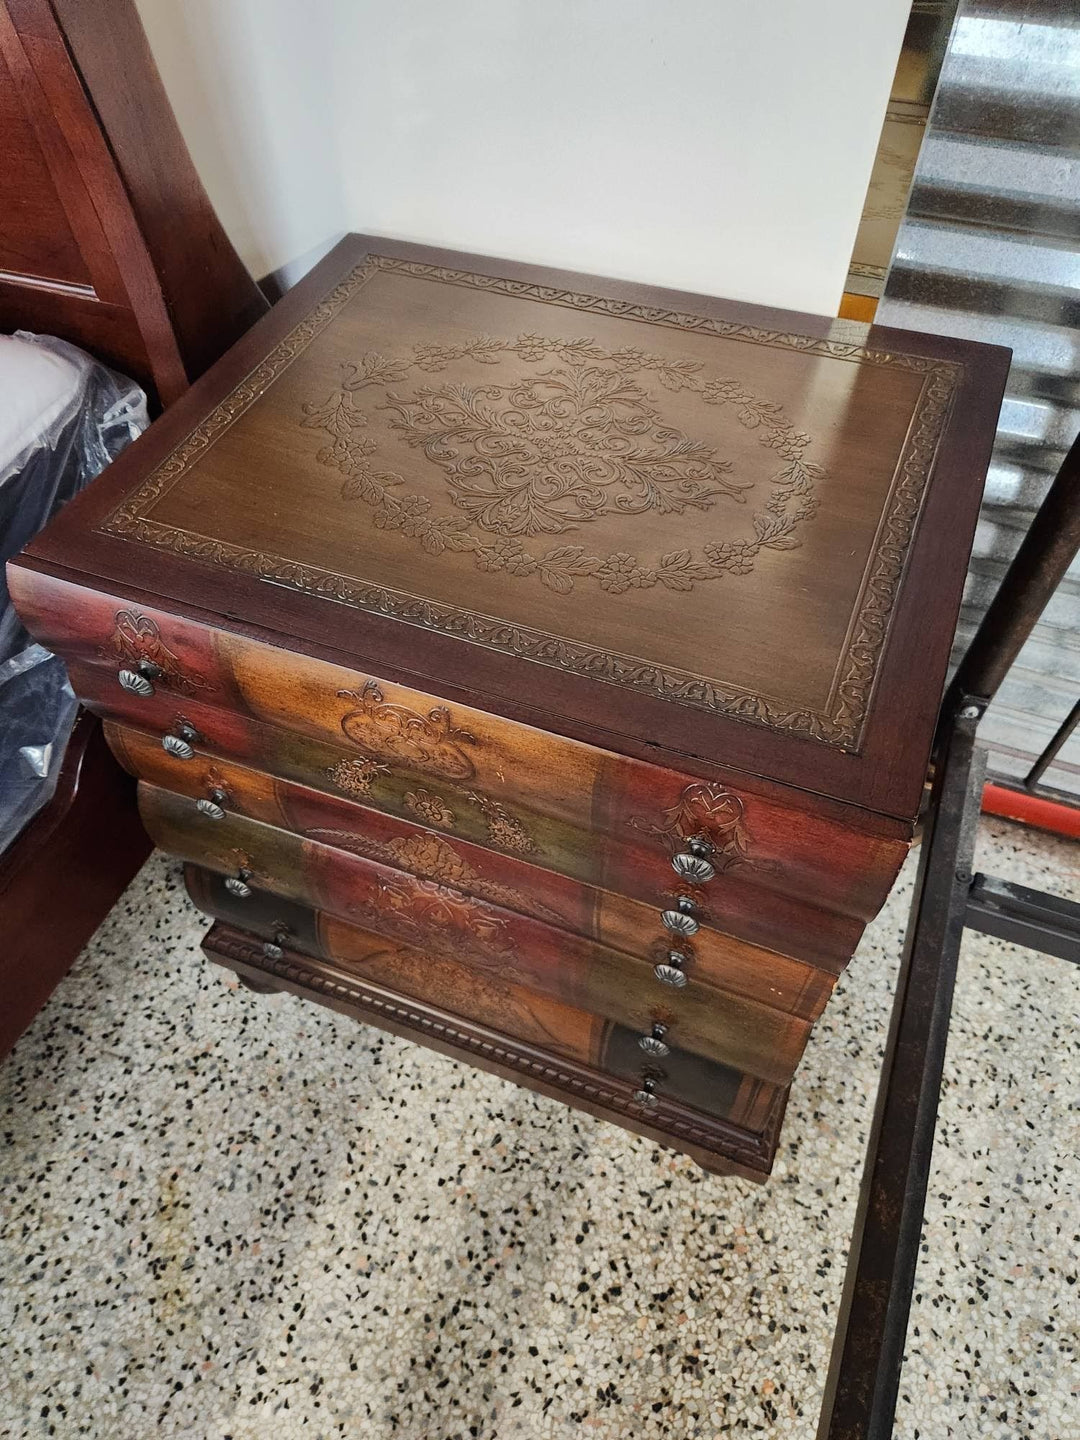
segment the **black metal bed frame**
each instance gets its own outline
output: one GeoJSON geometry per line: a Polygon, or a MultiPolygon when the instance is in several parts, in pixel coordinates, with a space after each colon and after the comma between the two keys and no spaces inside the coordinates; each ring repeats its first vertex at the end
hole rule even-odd
{"type": "MultiPolygon", "coordinates": [[[[907,930],[818,1431],[818,1440],[891,1440],[922,1229],[961,938],[967,927],[1080,964],[1080,905],[990,876],[972,874],[975,837],[986,770],[986,753],[975,743],[978,723],[1080,546],[1080,437],[1071,448],[945,695],[935,745],[931,796],[925,817],[920,862],[907,930]]],[[[1077,801],[1040,785],[1040,778],[1080,719],[1079,701],[1018,788],[1047,798],[1077,801]]]]}

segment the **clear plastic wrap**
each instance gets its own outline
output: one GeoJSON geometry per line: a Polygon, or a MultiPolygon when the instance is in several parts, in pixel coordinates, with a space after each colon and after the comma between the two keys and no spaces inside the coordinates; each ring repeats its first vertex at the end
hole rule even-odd
{"type": "MultiPolygon", "coordinates": [[[[0,430],[0,562],[16,555],[62,505],[99,473],[148,423],[146,397],[138,386],[60,339],[20,332],[13,336],[0,336],[0,389],[7,428],[0,430]]],[[[4,569],[0,564],[0,854],[51,796],[78,707],[61,661],[30,639],[11,604],[4,569]]]]}

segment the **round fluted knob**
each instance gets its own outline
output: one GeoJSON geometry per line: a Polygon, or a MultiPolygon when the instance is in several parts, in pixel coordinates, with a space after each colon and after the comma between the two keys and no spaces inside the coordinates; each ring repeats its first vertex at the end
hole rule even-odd
{"type": "Polygon", "coordinates": [[[209,797],[197,799],[196,804],[197,810],[206,817],[216,820],[221,820],[225,818],[225,812],[223,805],[228,798],[224,791],[218,790],[212,790],[209,797]]]}
{"type": "Polygon", "coordinates": [[[280,960],[284,953],[283,947],[289,936],[290,932],[285,926],[275,930],[272,940],[265,941],[262,945],[262,953],[268,958],[274,960],[280,960]]]}
{"type": "Polygon", "coordinates": [[[666,961],[658,963],[654,968],[654,974],[663,983],[673,988],[684,989],[688,982],[688,978],[683,969],[689,958],[681,951],[669,951],[666,961]]]}
{"type": "Polygon", "coordinates": [[[663,1039],[667,1027],[658,1022],[653,1024],[651,1033],[641,1036],[638,1041],[640,1048],[649,1055],[662,1058],[670,1054],[670,1049],[663,1039]]]}
{"type": "Polygon", "coordinates": [[[148,698],[154,695],[156,689],[150,679],[135,670],[124,668],[118,672],[118,683],[127,691],[141,698],[148,698]]]}
{"type": "Polygon", "coordinates": [[[680,852],[674,856],[671,863],[679,877],[692,883],[702,884],[714,879],[716,872],[715,867],[707,858],[688,852],[680,852]]]}
{"type": "Polygon", "coordinates": [[[170,755],[183,760],[191,760],[194,756],[195,752],[191,744],[180,735],[169,733],[162,737],[162,748],[170,755]]]}
{"type": "Polygon", "coordinates": [[[648,1078],[643,1081],[641,1088],[634,1092],[633,1098],[636,1103],[647,1109],[655,1109],[660,1101],[655,1093],[656,1079],[648,1078]]]}
{"type": "Polygon", "coordinates": [[[240,870],[237,876],[231,876],[225,879],[224,886],[229,893],[238,898],[245,899],[251,896],[251,888],[248,884],[249,874],[246,870],[240,870]]]}
{"type": "Polygon", "coordinates": [[[685,937],[693,936],[700,928],[698,920],[684,908],[665,910],[661,913],[661,920],[666,929],[673,934],[685,937]]]}

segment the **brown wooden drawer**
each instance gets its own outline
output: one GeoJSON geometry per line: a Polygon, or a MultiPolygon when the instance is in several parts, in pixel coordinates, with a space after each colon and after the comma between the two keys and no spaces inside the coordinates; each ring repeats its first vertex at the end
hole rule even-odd
{"type": "Polygon", "coordinates": [[[257,935],[220,921],[214,923],[202,943],[208,958],[238,973],[242,981],[259,991],[284,990],[535,1091],[691,1157],[706,1170],[721,1175],[735,1175],[758,1182],[768,1177],[776,1153],[788,1092],[782,1089],[760,1128],[752,1129],[712,1116],[658,1092],[653,1108],[643,1109],[637,1081],[624,1080],[578,1062],[381,986],[337,963],[316,959],[284,945],[280,959],[268,959],[257,935]]]}
{"type": "Polygon", "coordinates": [[[810,1023],[765,1005],[715,989],[701,967],[683,990],[672,990],[657,981],[651,963],[446,887],[233,814],[210,819],[191,801],[140,781],[139,810],[154,842],[168,852],[227,876],[245,869],[258,886],[432,954],[465,958],[473,973],[506,975],[530,989],[643,1032],[659,1021],[669,1027],[677,1046],[783,1086],[790,1081],[810,1033],[810,1023]]]}
{"type": "MultiPolygon", "coordinates": [[[[364,823],[363,816],[374,809],[409,823],[423,817],[451,841],[464,841],[600,889],[631,896],[658,913],[683,890],[672,868],[671,847],[635,833],[623,846],[605,845],[600,837],[503,805],[496,814],[476,796],[456,795],[447,787],[394,775],[374,793],[356,799],[325,788],[317,791],[324,804],[333,804],[345,830],[364,823]]],[[[196,742],[204,767],[199,773],[205,781],[222,760],[238,763],[265,776],[286,778],[312,792],[348,758],[339,750],[197,702],[186,702],[181,714],[168,697],[113,702],[117,688],[102,670],[82,674],[75,669],[72,677],[84,697],[107,690],[109,704],[90,703],[105,714],[122,714],[126,729],[154,724],[158,737],[177,732],[180,720],[193,722],[201,738],[196,742]]],[[[864,928],[862,920],[817,906],[759,882],[761,870],[740,865],[722,873],[722,883],[692,891],[702,925],[836,973],[846,965],[864,928]]],[[[171,788],[192,792],[192,781],[171,788]]]]}
{"type": "MultiPolygon", "coordinates": [[[[514,857],[411,824],[381,812],[196,751],[189,759],[166,753],[158,737],[107,721],[106,731],[114,752],[130,772],[160,788],[195,799],[223,790],[229,811],[289,830],[301,837],[408,872],[562,928],[657,964],[666,960],[674,942],[661,923],[658,909],[623,895],[595,888],[514,857]]],[[[700,971],[716,988],[759,1001],[811,1021],[817,1018],[831,993],[834,978],[822,970],[703,925],[694,937],[677,942],[689,958],[688,973],[700,971]]],[[[760,891],[763,905],[775,898],[760,891]]]]}
{"type": "MultiPolygon", "coordinates": [[[[703,834],[715,844],[716,891],[735,878],[853,920],[867,920],[880,908],[907,849],[910,825],[753,776],[707,766],[682,773],[464,705],[447,706],[438,697],[155,609],[135,608],[119,596],[92,592],[21,568],[12,574],[21,612],[37,636],[69,660],[76,692],[96,710],[157,729],[184,712],[225,754],[276,774],[397,811],[419,784],[441,799],[470,837],[519,853],[605,888],[631,893],[614,873],[628,849],[666,860],[690,835],[703,834]],[[142,659],[156,666],[155,694],[139,699],[120,688],[116,676],[142,659]],[[590,854],[574,858],[586,836],[590,854]],[[211,707],[228,717],[215,722],[211,707]]],[[[541,718],[557,729],[557,714],[541,718]]]]}
{"type": "Polygon", "coordinates": [[[283,948],[332,962],[381,986],[496,1030],[509,1038],[537,1046],[638,1086],[651,1077],[659,1093],[708,1115],[760,1131],[784,1093],[781,1089],[727,1067],[668,1045],[668,1054],[658,1055],[643,1050],[639,1033],[515,983],[503,973],[479,974],[458,958],[389,942],[384,936],[257,889],[244,900],[229,893],[222,877],[198,866],[185,866],[186,889],[202,911],[283,948]]]}

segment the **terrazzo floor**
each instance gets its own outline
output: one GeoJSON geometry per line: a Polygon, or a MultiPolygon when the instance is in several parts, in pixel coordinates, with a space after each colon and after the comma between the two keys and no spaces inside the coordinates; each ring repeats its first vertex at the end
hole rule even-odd
{"type": "MultiPolygon", "coordinates": [[[[555,1103],[289,997],[254,997],[197,951],[205,923],[185,899],[176,865],[154,856],[0,1072],[4,1156],[0,1217],[0,1434],[4,1437],[361,1437],[447,1440],[561,1437],[813,1437],[910,887],[910,870],[868,934],[817,1031],[797,1077],[774,1178],[766,1187],[706,1176],[692,1163],[555,1103]]],[[[900,1437],[1080,1438],[1078,1339],[1080,970],[981,936],[965,940],[897,1432],[900,1437]]],[[[980,868],[1076,897],[1080,892],[1077,848],[989,821],[982,831],[980,868]]]]}

